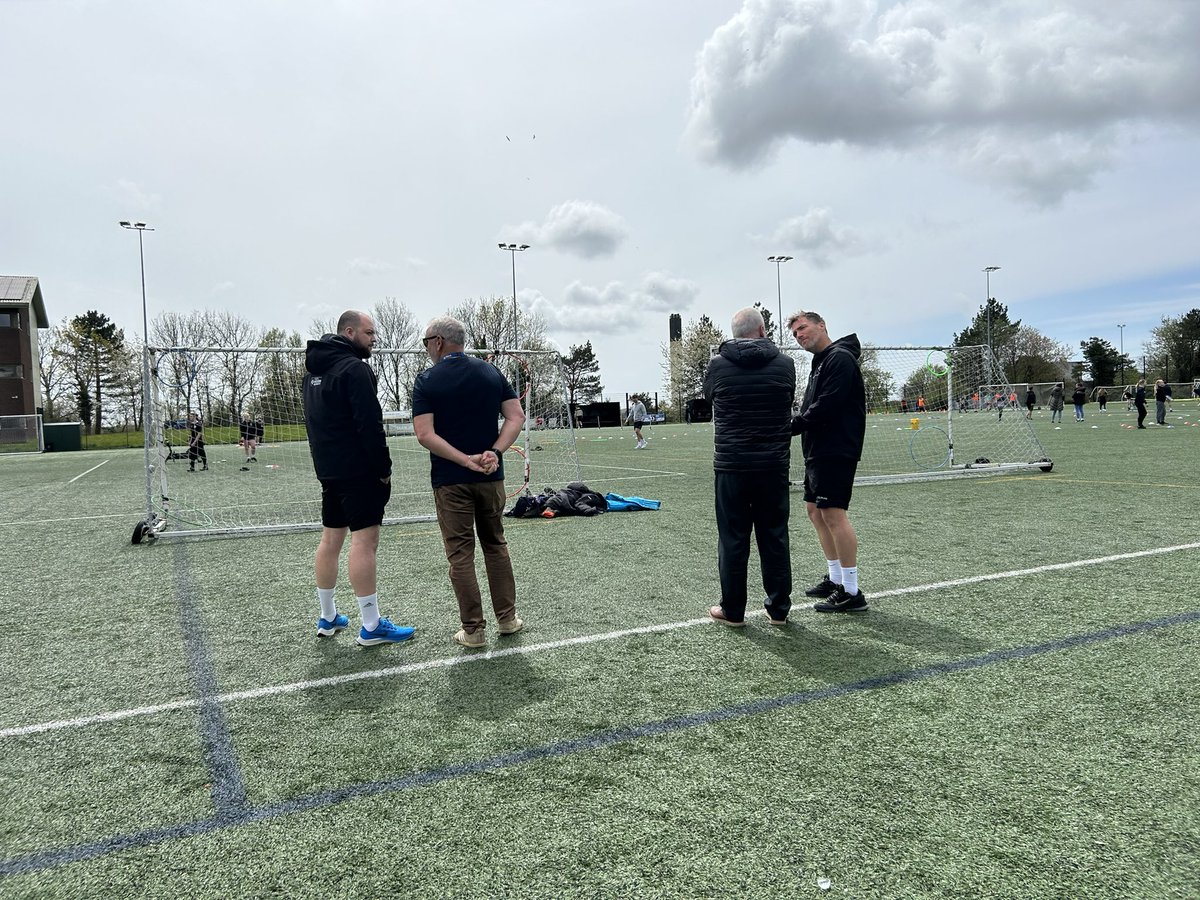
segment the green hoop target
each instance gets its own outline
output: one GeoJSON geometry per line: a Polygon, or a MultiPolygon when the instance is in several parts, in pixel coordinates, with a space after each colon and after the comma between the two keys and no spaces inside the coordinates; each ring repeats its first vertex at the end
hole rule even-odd
{"type": "Polygon", "coordinates": [[[926,362],[926,368],[929,373],[935,377],[946,377],[949,373],[951,366],[949,358],[945,351],[936,348],[931,350],[927,353],[926,362]],[[935,353],[942,355],[939,361],[933,358],[935,353]]]}

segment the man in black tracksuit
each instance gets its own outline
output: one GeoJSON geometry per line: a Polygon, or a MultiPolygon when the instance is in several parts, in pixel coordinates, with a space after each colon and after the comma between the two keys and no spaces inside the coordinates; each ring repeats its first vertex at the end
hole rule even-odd
{"type": "Polygon", "coordinates": [[[862,348],[855,334],[831,341],[824,320],[816,312],[797,312],[787,323],[800,346],[812,354],[811,371],[800,412],[792,421],[791,434],[800,434],[805,462],[804,497],[809,518],[815,528],[830,571],[822,581],[804,593],[822,599],[813,606],[817,612],[859,612],[867,610],[866,599],[858,587],[857,538],[847,513],[857,465],[862,453],[866,421],[865,389],[859,363],[862,348]]]}
{"type": "Polygon", "coordinates": [[[791,604],[792,579],[789,540],[789,512],[790,419],[795,390],[795,366],[767,336],[761,312],[749,307],[735,314],[732,323],[732,339],[721,344],[718,354],[710,361],[704,381],[704,396],[712,402],[715,434],[714,470],[721,603],[710,608],[710,617],[730,626],[743,626],[747,599],[747,575],[751,530],[757,539],[768,622],[784,626],[791,604]]]}
{"type": "Polygon", "coordinates": [[[391,462],[385,435],[375,373],[366,361],[375,343],[375,324],[368,314],[350,309],[340,317],[337,332],[307,343],[304,400],[306,428],[316,474],[322,488],[322,537],[316,553],[315,573],[321,613],[317,625],[318,637],[331,637],[348,626],[348,617],[337,612],[334,596],[340,554],[347,532],[352,536],[347,570],[360,610],[362,624],[356,642],[364,646],[392,643],[412,637],[413,628],[397,626],[378,614],[376,556],[384,510],[390,496],[391,462]]]}

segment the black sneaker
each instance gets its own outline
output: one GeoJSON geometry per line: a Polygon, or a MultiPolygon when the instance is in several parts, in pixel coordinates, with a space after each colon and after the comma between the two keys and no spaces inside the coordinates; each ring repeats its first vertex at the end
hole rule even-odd
{"type": "Polygon", "coordinates": [[[866,599],[861,590],[853,595],[849,595],[842,586],[837,586],[836,592],[823,601],[816,603],[813,607],[814,611],[826,613],[839,612],[863,612],[868,610],[866,599]]]}
{"type": "Polygon", "coordinates": [[[805,595],[809,597],[824,598],[830,597],[833,593],[839,589],[841,586],[833,582],[826,576],[816,585],[804,591],[805,595]]]}

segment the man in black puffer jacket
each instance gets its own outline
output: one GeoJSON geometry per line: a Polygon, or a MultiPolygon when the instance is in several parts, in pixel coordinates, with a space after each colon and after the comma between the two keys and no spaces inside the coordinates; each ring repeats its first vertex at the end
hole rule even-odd
{"type": "Polygon", "coordinates": [[[705,397],[712,402],[715,437],[714,470],[721,603],[710,608],[710,617],[730,626],[744,626],[751,531],[757,538],[768,621],[784,626],[791,604],[792,581],[789,541],[789,511],[790,418],[795,391],[795,364],[768,338],[760,311],[746,307],[732,317],[732,340],[723,342],[708,367],[704,382],[705,397]]]}
{"type": "Polygon", "coordinates": [[[810,311],[793,314],[787,324],[801,347],[812,354],[811,371],[800,412],[792,421],[791,433],[801,435],[805,464],[804,495],[808,516],[816,530],[829,570],[828,576],[804,593],[822,599],[813,606],[817,612],[861,612],[867,610],[866,599],[858,587],[857,538],[847,513],[858,461],[862,453],[866,421],[865,389],[859,363],[862,348],[855,334],[833,341],[829,338],[825,322],[819,314],[810,311]]]}

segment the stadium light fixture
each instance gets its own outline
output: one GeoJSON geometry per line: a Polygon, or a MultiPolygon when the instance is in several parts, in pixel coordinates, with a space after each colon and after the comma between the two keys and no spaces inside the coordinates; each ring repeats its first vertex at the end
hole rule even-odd
{"type": "Polygon", "coordinates": [[[123,229],[134,230],[138,233],[143,321],[143,396],[142,409],[144,440],[144,464],[147,475],[146,482],[146,507],[148,517],[152,510],[150,454],[150,436],[151,432],[150,411],[150,384],[148,328],[143,241],[143,232],[156,230],[149,227],[143,222],[131,222],[122,220],[118,223],[123,229]]]}
{"type": "Polygon", "coordinates": [[[506,243],[499,243],[498,246],[500,250],[510,252],[512,263],[512,285],[513,307],[513,349],[519,349],[519,344],[517,338],[518,314],[515,271],[515,256],[516,252],[522,252],[529,249],[530,245],[526,244],[506,243]]]}
{"type": "Polygon", "coordinates": [[[780,265],[785,262],[792,261],[793,257],[782,255],[775,255],[768,257],[767,261],[775,264],[777,269],[777,330],[779,346],[783,347],[783,325],[781,301],[780,265]]]}
{"type": "Polygon", "coordinates": [[[1119,362],[1121,378],[1120,386],[1124,386],[1124,374],[1125,368],[1124,363],[1123,340],[1123,330],[1125,326],[1124,322],[1117,325],[1120,335],[1120,358],[1119,362]]]}
{"type": "Polygon", "coordinates": [[[989,361],[992,356],[992,338],[991,321],[992,299],[990,289],[990,276],[992,272],[997,271],[1002,267],[996,266],[989,266],[982,269],[985,274],[986,300],[985,306],[987,314],[987,344],[989,357],[989,361]]]}

